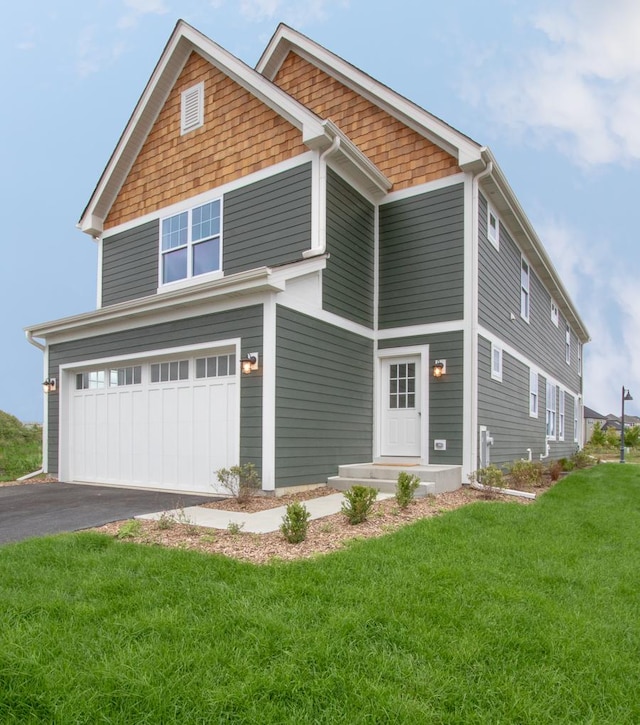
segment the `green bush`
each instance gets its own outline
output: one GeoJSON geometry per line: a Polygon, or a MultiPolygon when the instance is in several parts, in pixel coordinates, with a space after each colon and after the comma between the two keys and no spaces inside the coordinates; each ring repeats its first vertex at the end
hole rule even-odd
{"type": "Polygon", "coordinates": [[[42,427],[38,425],[25,425],[14,416],[0,410],[0,481],[7,480],[14,480],[19,477],[39,469],[42,464],[42,427]]]}
{"type": "Polygon", "coordinates": [[[504,488],[504,475],[501,469],[492,464],[488,466],[471,473],[468,478],[471,483],[477,482],[483,485],[486,498],[493,498],[496,494],[496,489],[504,488]]]}
{"type": "Polygon", "coordinates": [[[376,499],[377,495],[376,489],[360,485],[354,485],[349,490],[344,493],[345,501],[342,505],[341,510],[348,520],[352,525],[364,522],[367,518],[376,499]]]}
{"type": "Polygon", "coordinates": [[[142,526],[140,520],[132,519],[127,521],[120,526],[116,535],[117,539],[134,538],[139,536],[142,531],[142,526]]]}
{"type": "Polygon", "coordinates": [[[624,439],[626,447],[635,448],[640,444],[640,426],[636,425],[625,429],[624,439]]]}
{"type": "Polygon", "coordinates": [[[588,453],[581,449],[577,451],[573,455],[571,459],[573,463],[575,468],[580,469],[586,468],[592,466],[594,462],[592,458],[588,453]]]}
{"type": "Polygon", "coordinates": [[[606,445],[614,448],[620,446],[620,433],[614,428],[612,427],[607,429],[605,433],[606,445]]]}
{"type": "Polygon", "coordinates": [[[410,502],[414,497],[415,492],[420,484],[420,479],[416,476],[403,471],[399,473],[397,481],[395,498],[400,508],[406,508],[410,502]]]}
{"type": "Polygon", "coordinates": [[[575,467],[574,462],[570,459],[564,457],[558,460],[558,464],[559,463],[561,467],[563,472],[568,472],[572,471],[575,467]]]}
{"type": "Polygon", "coordinates": [[[543,481],[544,467],[542,463],[538,461],[519,460],[514,462],[510,467],[508,473],[511,485],[515,488],[526,486],[533,486],[537,487],[541,486],[543,481]]]}
{"type": "Polygon", "coordinates": [[[304,504],[297,502],[293,502],[287,506],[285,515],[283,516],[280,530],[286,540],[290,543],[300,543],[306,539],[308,528],[308,522],[311,515],[304,504]]]}
{"type": "Polygon", "coordinates": [[[261,482],[254,463],[245,463],[245,464],[234,466],[228,469],[220,469],[216,472],[217,478],[221,485],[241,504],[246,503],[256,490],[260,488],[261,482]]]}
{"type": "Polygon", "coordinates": [[[590,443],[596,446],[602,446],[606,445],[606,437],[605,433],[602,429],[602,425],[598,420],[594,424],[590,440],[590,443]]]}

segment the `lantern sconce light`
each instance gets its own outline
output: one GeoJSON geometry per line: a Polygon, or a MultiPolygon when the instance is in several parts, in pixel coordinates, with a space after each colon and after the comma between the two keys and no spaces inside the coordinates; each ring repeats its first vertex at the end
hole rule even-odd
{"type": "Polygon", "coordinates": [[[246,355],[246,357],[242,358],[240,362],[241,366],[241,372],[244,374],[248,374],[259,369],[258,360],[259,362],[259,356],[257,352],[253,352],[246,355]]]}
{"type": "Polygon", "coordinates": [[[432,371],[434,378],[439,378],[446,373],[446,360],[442,359],[434,360],[432,371]]]}
{"type": "Polygon", "coordinates": [[[47,378],[42,384],[43,386],[43,390],[45,394],[56,392],[57,388],[57,383],[55,378],[47,378]]]}

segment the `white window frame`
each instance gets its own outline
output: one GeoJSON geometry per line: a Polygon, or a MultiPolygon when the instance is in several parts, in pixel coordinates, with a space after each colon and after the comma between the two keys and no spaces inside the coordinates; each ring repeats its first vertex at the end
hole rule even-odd
{"type": "Polygon", "coordinates": [[[550,311],[552,323],[557,327],[559,327],[559,309],[555,302],[554,302],[552,298],[551,303],[551,311],[550,311]]]}
{"type": "Polygon", "coordinates": [[[559,389],[558,394],[558,440],[564,441],[565,437],[565,392],[563,389],[559,389]]]}
{"type": "Polygon", "coordinates": [[[581,378],[582,377],[583,371],[583,360],[582,353],[583,351],[581,342],[578,342],[577,350],[578,358],[578,374],[581,378]]]}
{"type": "Polygon", "coordinates": [[[199,83],[185,90],[181,94],[181,135],[184,135],[200,127],[204,124],[204,81],[199,83]]]}
{"type": "Polygon", "coordinates": [[[535,371],[530,369],[530,379],[529,402],[529,417],[538,418],[539,400],[539,388],[538,373],[535,371]]]}
{"type": "Polygon", "coordinates": [[[555,440],[557,433],[557,385],[547,379],[546,388],[546,440],[555,440]]]}
{"type": "Polygon", "coordinates": [[[223,250],[223,197],[219,196],[194,206],[161,218],[159,228],[159,260],[158,277],[159,287],[178,286],[195,280],[214,279],[222,276],[223,250]],[[193,240],[193,212],[215,202],[219,202],[219,232],[210,236],[193,240]],[[218,268],[213,270],[193,275],[193,259],[194,249],[199,244],[218,238],[218,268]],[[163,227],[166,222],[183,214],[187,214],[187,240],[183,245],[163,250],[163,227]],[[186,276],[166,282],[164,278],[164,255],[185,248],[187,252],[187,258],[186,262],[187,272],[186,276]]]}
{"type": "Polygon", "coordinates": [[[566,323],[565,346],[565,355],[566,362],[569,366],[571,362],[571,331],[570,327],[568,323],[566,323]]]}
{"type": "Polygon", "coordinates": [[[579,443],[579,433],[578,429],[579,415],[579,398],[574,396],[574,443],[579,443]]]}
{"type": "Polygon", "coordinates": [[[520,316],[528,323],[530,320],[530,308],[531,304],[530,289],[531,270],[530,265],[525,257],[521,256],[520,276],[521,278],[521,305],[520,316]],[[526,266],[526,277],[524,274],[525,268],[526,266]]]}
{"type": "Polygon", "coordinates": [[[491,379],[502,382],[503,370],[503,352],[502,348],[494,343],[491,343],[491,379]]]}
{"type": "Polygon", "coordinates": [[[487,237],[490,243],[499,251],[500,224],[500,220],[497,214],[491,205],[487,204],[487,237]],[[495,224],[492,224],[492,219],[494,220],[495,224]]]}

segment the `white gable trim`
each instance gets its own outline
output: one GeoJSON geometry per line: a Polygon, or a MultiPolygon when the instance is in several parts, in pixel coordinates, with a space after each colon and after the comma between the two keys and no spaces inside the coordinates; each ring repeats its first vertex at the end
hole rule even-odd
{"type": "Polygon", "coordinates": [[[300,56],[343,84],[361,95],[456,158],[461,167],[468,171],[477,164],[483,167],[481,160],[481,146],[459,132],[444,122],[382,84],[322,46],[284,24],[280,24],[255,69],[270,80],[274,79],[289,51],[293,50],[300,56]]]}

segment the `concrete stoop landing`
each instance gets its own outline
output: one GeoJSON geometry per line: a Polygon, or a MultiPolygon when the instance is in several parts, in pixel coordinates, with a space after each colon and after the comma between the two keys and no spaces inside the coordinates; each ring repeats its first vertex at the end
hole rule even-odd
{"type": "Polygon", "coordinates": [[[421,483],[415,494],[416,499],[427,495],[447,492],[456,490],[462,486],[462,467],[451,465],[431,465],[370,463],[339,465],[339,475],[328,478],[327,485],[342,491],[346,491],[354,485],[362,485],[372,487],[383,493],[395,493],[398,474],[403,471],[416,476],[420,479],[421,483]]]}

